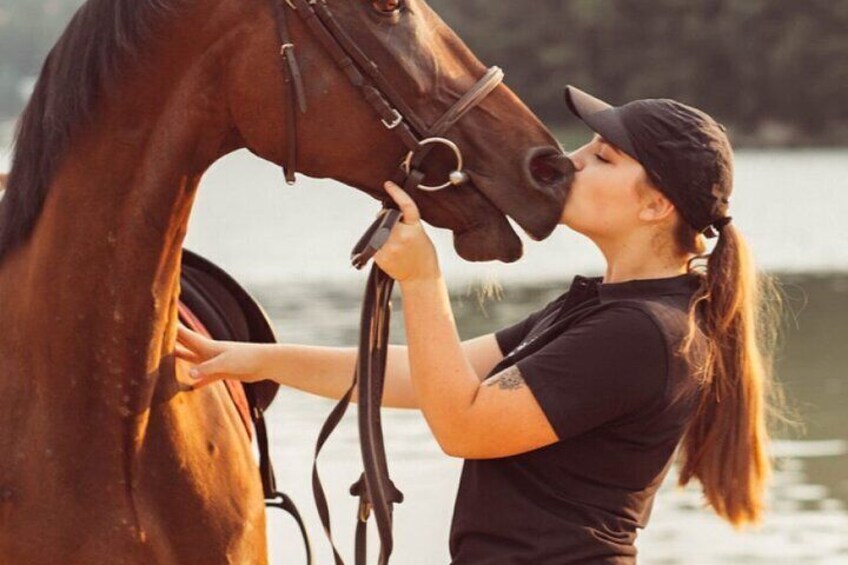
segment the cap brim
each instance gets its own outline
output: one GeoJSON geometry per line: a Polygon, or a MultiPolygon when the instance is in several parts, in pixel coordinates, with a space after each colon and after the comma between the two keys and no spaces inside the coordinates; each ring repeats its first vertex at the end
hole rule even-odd
{"type": "Polygon", "coordinates": [[[638,156],[628,134],[617,108],[570,85],[565,87],[564,92],[565,101],[570,111],[590,128],[614,146],[638,160],[638,156]]]}

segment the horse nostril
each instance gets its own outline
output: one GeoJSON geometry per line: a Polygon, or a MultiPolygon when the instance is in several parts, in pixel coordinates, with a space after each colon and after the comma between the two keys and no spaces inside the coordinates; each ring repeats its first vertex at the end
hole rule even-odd
{"type": "Polygon", "coordinates": [[[531,174],[535,180],[543,184],[552,184],[558,181],[562,176],[559,170],[551,163],[549,158],[534,158],[530,164],[530,170],[531,174]]]}
{"type": "Polygon", "coordinates": [[[528,168],[531,176],[534,181],[541,185],[555,185],[564,182],[573,175],[575,168],[573,163],[569,158],[553,148],[537,148],[531,151],[528,162],[528,168]]]}

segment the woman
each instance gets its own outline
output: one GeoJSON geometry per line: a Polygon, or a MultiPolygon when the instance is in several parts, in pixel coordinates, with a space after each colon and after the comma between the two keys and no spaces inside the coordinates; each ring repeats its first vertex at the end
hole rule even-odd
{"type": "MultiPolygon", "coordinates": [[[[713,510],[737,526],[761,517],[763,488],[770,467],[765,453],[764,394],[768,376],[766,357],[758,341],[758,286],[745,243],[727,215],[732,182],[731,149],[723,128],[703,112],[670,100],[640,100],[615,108],[573,87],[566,88],[567,107],[597,133],[592,140],[569,156],[577,169],[560,221],[597,244],[608,263],[603,277],[575,277],[568,292],[519,323],[491,334],[460,343],[435,251],[422,226],[414,200],[390,182],[385,188],[403,211],[403,219],[374,260],[399,283],[402,293],[408,347],[390,347],[384,406],[419,408],[445,453],[465,459],[449,543],[454,563],[634,563],[636,530],[646,525],[655,493],[670,466],[675,448],[682,442],[681,485],[697,477],[713,510]],[[705,253],[705,237],[718,239],[702,273],[693,263],[705,253]]],[[[252,381],[266,379],[336,399],[348,386],[356,355],[355,349],[214,342],[181,327],[177,355],[198,365],[193,371],[198,386],[224,377],[252,381]]]]}

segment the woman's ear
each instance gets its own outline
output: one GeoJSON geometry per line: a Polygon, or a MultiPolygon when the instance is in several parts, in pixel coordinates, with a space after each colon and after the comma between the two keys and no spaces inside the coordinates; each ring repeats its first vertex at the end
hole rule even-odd
{"type": "Polygon", "coordinates": [[[652,186],[648,185],[641,191],[642,197],[641,209],[639,213],[639,219],[651,223],[661,222],[672,216],[675,210],[673,203],[661,192],[652,186]]]}

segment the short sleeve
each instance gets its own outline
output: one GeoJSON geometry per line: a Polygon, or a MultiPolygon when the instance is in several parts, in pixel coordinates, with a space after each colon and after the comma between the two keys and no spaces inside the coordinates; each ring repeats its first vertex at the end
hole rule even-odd
{"type": "Polygon", "coordinates": [[[575,436],[612,421],[632,414],[664,396],[668,372],[665,340],[660,329],[648,313],[635,307],[615,305],[583,320],[532,354],[518,361],[517,366],[560,440],[575,436]]]}
{"type": "Polygon", "coordinates": [[[522,320],[495,332],[495,337],[498,344],[503,355],[507,355],[519,345],[537,323],[547,312],[551,308],[551,304],[549,304],[532,313],[522,320]]]}

